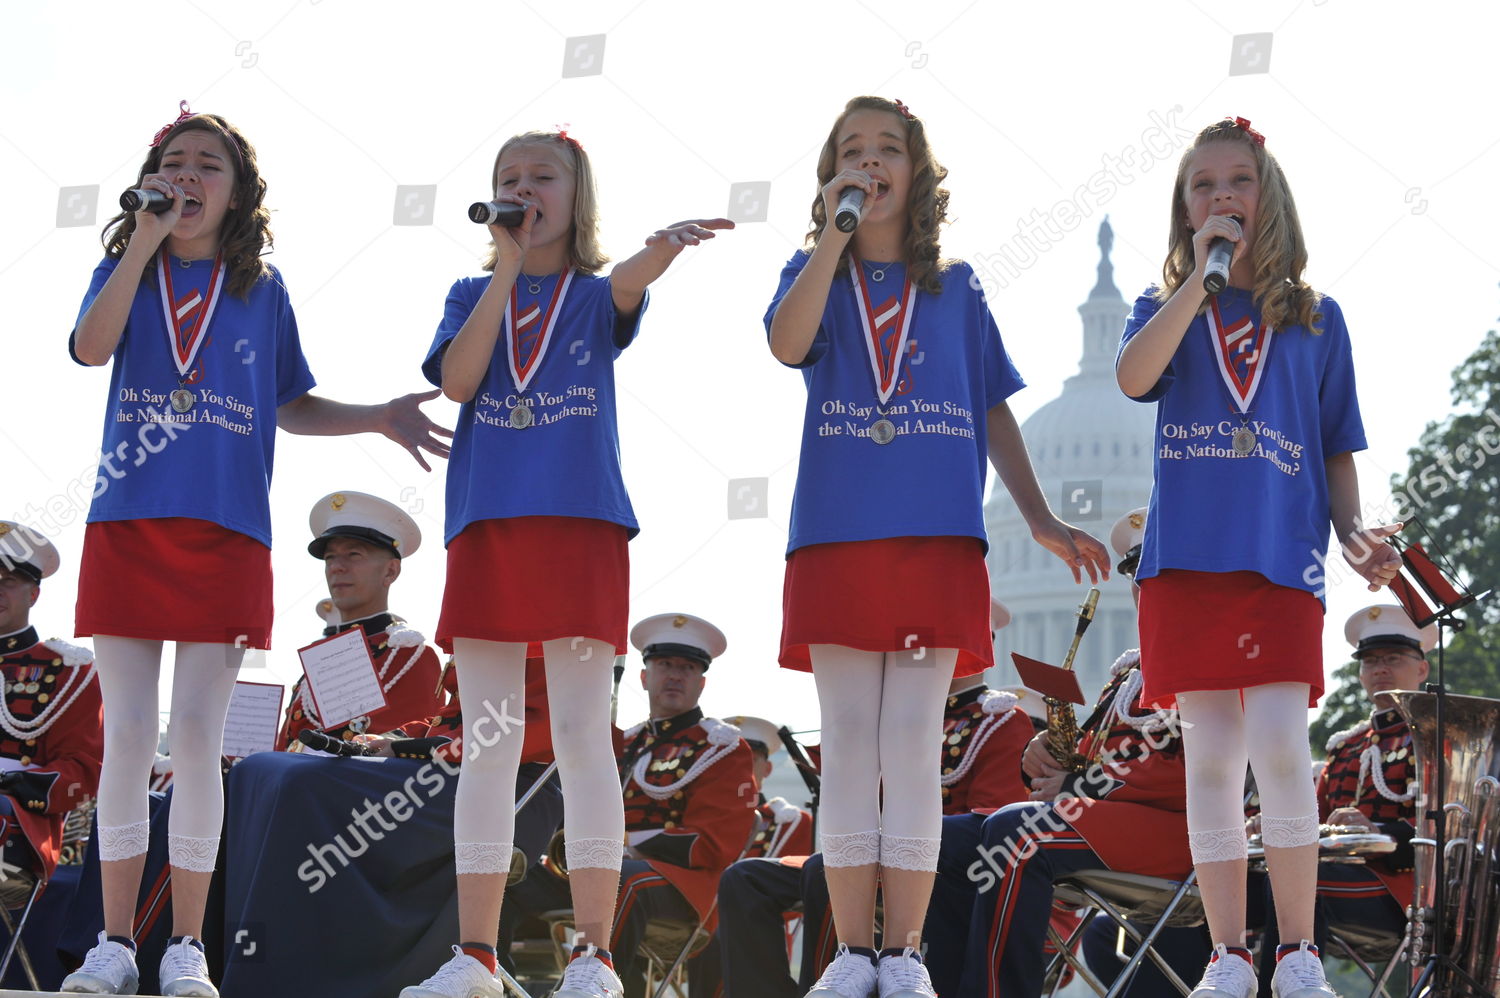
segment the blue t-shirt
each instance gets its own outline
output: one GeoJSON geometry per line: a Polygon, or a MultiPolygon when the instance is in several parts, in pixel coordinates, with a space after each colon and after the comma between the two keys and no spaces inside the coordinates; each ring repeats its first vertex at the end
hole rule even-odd
{"type": "MultiPolygon", "coordinates": [[[[634,316],[621,321],[614,305],[609,278],[576,274],[568,290],[547,350],[525,392],[535,423],[521,430],[509,425],[509,416],[516,403],[516,386],[506,354],[506,335],[498,336],[492,360],[474,398],[462,405],[447,472],[445,544],[477,520],[543,515],[600,519],[626,526],[631,538],[640,531],[623,482],[617,422],[613,363],[635,337],[650,296],[643,300],[634,316]]],[[[422,369],[433,385],[442,385],[442,361],[448,345],[461,329],[492,277],[486,276],[459,279],[450,290],[437,332],[422,369]]],[[[523,317],[536,305],[544,314],[561,275],[547,275],[535,295],[519,280],[518,312],[523,317]]]]}
{"type": "MultiPolygon", "coordinates": [[[[1167,568],[1209,572],[1256,571],[1274,584],[1324,595],[1323,567],[1332,526],[1325,459],[1366,448],[1358,405],[1349,335],[1339,305],[1326,296],[1318,304],[1320,335],[1300,326],[1274,331],[1263,381],[1250,403],[1250,428],[1257,438],[1254,451],[1242,457],[1233,450],[1231,437],[1242,421],[1218,368],[1207,312],[1194,318],[1158,383],[1137,401],[1158,403],[1154,447],[1154,481],[1137,580],[1144,580],[1167,568]]],[[[1248,291],[1230,287],[1217,297],[1224,323],[1231,328],[1242,319],[1261,323],[1248,291]]],[[[1124,330],[1121,350],[1160,308],[1150,290],[1138,298],[1124,330]]]]}
{"type": "MultiPolygon", "coordinates": [[[[869,427],[879,418],[875,380],[852,282],[844,268],[834,277],[818,332],[800,368],[808,391],[787,554],[809,544],[916,536],[972,536],[987,544],[982,511],[987,469],[987,411],[1025,386],[1007,353],[985,299],[966,263],[956,262],[942,276],[942,293],[917,292],[907,348],[901,359],[900,376],[885,413],[898,434],[885,446],[870,440],[869,427]]],[[[876,317],[886,315],[902,294],[905,266],[886,264],[882,281],[872,281],[873,265],[864,266],[876,317]]],[[[810,256],[799,250],[786,266],[764,321],[768,332],[777,308],[810,256]]],[[[896,335],[899,315],[878,328],[883,340],[896,335]]]]}
{"type": "MultiPolygon", "coordinates": [[[[138,288],[113,359],[100,466],[88,522],[181,517],[208,520],[271,546],[271,526],[268,495],[272,474],[278,407],[305,394],[316,384],[301,349],[296,320],[280,273],[274,268],[253,287],[245,300],[222,290],[194,365],[202,377],[188,387],[197,401],[188,413],[175,413],[166,396],[180,386],[154,263],[138,288]]],[[[186,265],[171,257],[173,292],[180,301],[207,295],[213,260],[196,261],[186,265]]],[[[108,257],[97,266],[78,314],[80,321],[119,262],[108,257]]],[[[202,322],[202,304],[184,315],[185,321],[202,322]]]]}

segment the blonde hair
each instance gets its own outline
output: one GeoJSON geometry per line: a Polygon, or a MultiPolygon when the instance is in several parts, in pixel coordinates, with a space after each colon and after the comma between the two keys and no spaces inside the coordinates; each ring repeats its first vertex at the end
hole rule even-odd
{"type": "MultiPolygon", "coordinates": [[[[821,189],[841,170],[836,161],[839,133],[849,115],[859,110],[873,110],[891,113],[904,124],[908,154],[913,162],[913,177],[907,205],[908,228],[902,244],[908,275],[914,285],[930,293],[941,292],[941,276],[951,262],[940,258],[939,229],[945,222],[950,192],[941,186],[949,171],[935,159],[927,139],[923,122],[898,102],[875,96],[860,96],[850,100],[831,128],[817,162],[818,191],[813,198],[810,227],[806,240],[807,249],[814,249],[828,222],[821,189]]],[[[851,240],[840,256],[840,267],[845,269],[853,245],[851,240]]]]}
{"type": "MultiPolygon", "coordinates": [[[[553,148],[563,166],[573,174],[575,185],[572,219],[572,236],[568,253],[568,265],[585,274],[595,274],[610,260],[599,248],[597,191],[589,157],[578,142],[561,132],[537,130],[513,136],[502,145],[496,156],[492,170],[492,190],[497,193],[501,162],[509,151],[522,146],[535,145],[553,148]]],[[[483,264],[484,271],[493,271],[497,261],[497,251],[491,243],[483,264]]]]}
{"type": "Polygon", "coordinates": [[[1181,159],[1173,186],[1168,254],[1163,269],[1163,282],[1155,294],[1164,303],[1192,274],[1195,268],[1191,226],[1184,192],[1188,168],[1196,150],[1212,142],[1234,142],[1243,145],[1252,156],[1260,186],[1253,245],[1250,252],[1253,276],[1252,296],[1264,322],[1278,330],[1301,325],[1316,334],[1321,317],[1316,310],[1322,297],[1301,278],[1307,261],[1307,250],[1294,200],[1284,174],[1275,157],[1232,118],[1225,118],[1201,130],[1181,159]]]}
{"type": "MultiPolygon", "coordinates": [[[[139,187],[147,175],[160,172],[160,163],[176,138],[188,131],[202,131],[218,137],[230,154],[234,180],[232,196],[237,205],[229,209],[222,221],[219,233],[219,250],[224,255],[226,271],[225,286],[230,294],[245,300],[256,283],[269,274],[269,268],[261,256],[271,248],[273,239],[269,224],[270,214],[264,203],[267,186],[260,173],[255,150],[239,130],[220,115],[196,114],[175,124],[148,153],[140,168],[135,186],[139,187]]],[[[123,256],[136,227],[135,213],[121,211],[106,224],[101,237],[107,256],[118,259],[123,256]]],[[[153,269],[143,271],[142,280],[155,280],[153,269]]]]}

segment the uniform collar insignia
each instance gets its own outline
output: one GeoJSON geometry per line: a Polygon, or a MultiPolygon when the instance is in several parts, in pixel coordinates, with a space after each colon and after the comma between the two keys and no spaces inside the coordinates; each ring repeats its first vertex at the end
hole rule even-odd
{"type": "Polygon", "coordinates": [[[684,730],[700,722],[704,716],[701,708],[695,707],[688,711],[672,717],[663,719],[651,719],[648,726],[652,733],[658,736],[684,730]]]}
{"type": "Polygon", "coordinates": [[[34,627],[29,626],[21,630],[0,637],[0,652],[7,653],[28,650],[37,644],[40,640],[34,627]]]}

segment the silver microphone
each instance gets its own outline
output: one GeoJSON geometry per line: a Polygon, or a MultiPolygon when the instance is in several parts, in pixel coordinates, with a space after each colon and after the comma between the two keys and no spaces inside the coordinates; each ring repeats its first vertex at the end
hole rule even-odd
{"type": "Polygon", "coordinates": [[[861,221],[866,194],[862,188],[856,187],[848,187],[840,195],[837,210],[835,216],[835,226],[839,231],[847,233],[852,232],[861,221]]]}
{"type": "Polygon", "coordinates": [[[1224,237],[1217,237],[1210,241],[1203,280],[1203,288],[1207,293],[1216,295],[1225,289],[1228,283],[1229,270],[1234,248],[1234,244],[1224,237]]]}

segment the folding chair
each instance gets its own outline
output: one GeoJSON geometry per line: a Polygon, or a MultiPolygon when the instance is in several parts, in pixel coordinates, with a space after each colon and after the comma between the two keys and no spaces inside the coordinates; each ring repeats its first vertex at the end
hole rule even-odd
{"type": "Polygon", "coordinates": [[[1199,925],[1205,920],[1194,871],[1181,881],[1105,870],[1083,871],[1057,881],[1054,897],[1065,904],[1087,909],[1077,929],[1065,940],[1049,926],[1049,936],[1057,950],[1046,974],[1054,992],[1066,965],[1099,996],[1116,998],[1123,993],[1143,961],[1149,957],[1180,995],[1187,996],[1191,989],[1152,947],[1163,928],[1199,925]],[[1074,951],[1095,912],[1107,915],[1120,931],[1117,953],[1125,965],[1111,987],[1106,987],[1074,951]],[[1127,937],[1136,943],[1136,951],[1127,958],[1122,950],[1127,937]],[[1148,923],[1150,927],[1144,935],[1131,922],[1148,923]]]}
{"type": "Polygon", "coordinates": [[[45,887],[46,880],[38,875],[27,893],[18,918],[12,918],[12,907],[0,904],[0,921],[11,935],[4,954],[0,959],[0,980],[4,979],[13,958],[18,955],[31,990],[40,990],[38,980],[28,953],[21,937],[38,898],[45,887]]]}
{"type": "MultiPolygon", "coordinates": [[[[1329,942],[1360,969],[1374,985],[1367,998],[1391,998],[1386,985],[1406,954],[1410,940],[1408,935],[1374,931],[1358,925],[1342,925],[1329,928],[1329,942]],[[1383,972],[1377,973],[1373,965],[1385,963],[1383,972]]],[[[1405,994],[1406,988],[1398,986],[1398,994],[1405,994]]]]}

